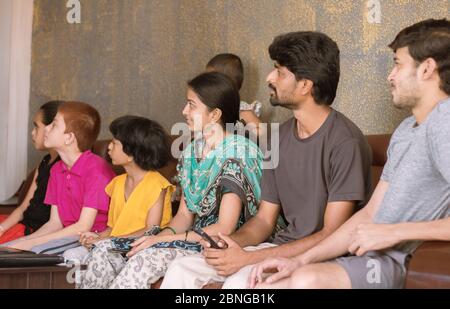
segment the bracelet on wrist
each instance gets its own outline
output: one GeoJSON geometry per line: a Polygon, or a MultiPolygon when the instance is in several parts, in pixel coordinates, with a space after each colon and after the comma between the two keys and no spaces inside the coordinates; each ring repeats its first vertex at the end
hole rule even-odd
{"type": "Polygon", "coordinates": [[[177,234],[175,229],[169,226],[165,227],[161,230],[163,230],[169,229],[170,230],[170,232],[171,230],[174,235],[177,234]]]}

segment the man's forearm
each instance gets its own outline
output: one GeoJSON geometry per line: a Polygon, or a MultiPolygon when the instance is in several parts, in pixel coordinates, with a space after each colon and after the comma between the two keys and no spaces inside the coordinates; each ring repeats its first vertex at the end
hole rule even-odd
{"type": "Polygon", "coordinates": [[[248,265],[259,263],[268,258],[272,258],[279,257],[289,258],[294,257],[303,253],[315,246],[327,237],[330,234],[322,230],[316,233],[310,235],[301,239],[287,243],[277,246],[254,251],[248,251],[248,265]]]}
{"type": "Polygon", "coordinates": [[[247,223],[230,236],[233,240],[239,244],[242,248],[253,245],[257,245],[267,240],[270,236],[273,230],[273,226],[268,226],[267,222],[255,216],[250,219],[247,223]]]}
{"type": "Polygon", "coordinates": [[[300,263],[305,264],[321,262],[341,256],[348,252],[348,249],[351,243],[353,233],[358,225],[362,223],[367,223],[372,221],[372,218],[365,207],[353,216],[332,234],[304,253],[297,256],[296,259],[300,261],[300,263]]]}
{"type": "Polygon", "coordinates": [[[395,231],[401,241],[416,240],[435,240],[450,241],[450,217],[447,218],[433,221],[423,222],[411,222],[399,223],[395,225],[395,231]]]}

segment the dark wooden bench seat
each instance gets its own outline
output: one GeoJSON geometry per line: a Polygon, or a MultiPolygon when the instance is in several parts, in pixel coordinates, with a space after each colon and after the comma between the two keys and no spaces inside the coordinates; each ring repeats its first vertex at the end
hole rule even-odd
{"type": "Polygon", "coordinates": [[[67,274],[71,268],[60,266],[52,266],[50,267],[32,267],[10,268],[0,268],[0,289],[73,289],[75,286],[67,281],[67,274]]]}

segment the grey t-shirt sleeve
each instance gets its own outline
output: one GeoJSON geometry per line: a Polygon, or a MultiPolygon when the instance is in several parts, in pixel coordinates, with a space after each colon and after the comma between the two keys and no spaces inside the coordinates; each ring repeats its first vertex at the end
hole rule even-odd
{"type": "Polygon", "coordinates": [[[392,161],[393,146],[395,143],[395,135],[393,135],[389,144],[387,151],[387,160],[383,168],[381,176],[380,175],[380,180],[387,182],[389,182],[393,172],[393,165],[392,161]]]}
{"type": "Polygon", "coordinates": [[[446,181],[450,184],[450,102],[439,106],[437,112],[432,115],[429,120],[429,124],[427,132],[427,140],[429,144],[428,146],[432,160],[438,170],[446,181]]]}
{"type": "Polygon", "coordinates": [[[328,202],[343,201],[361,201],[365,200],[365,184],[364,163],[362,157],[362,151],[359,141],[353,138],[347,140],[339,145],[332,153],[330,162],[331,168],[330,178],[328,188],[329,193],[328,198],[328,202]]]}
{"type": "Polygon", "coordinates": [[[274,169],[264,169],[261,181],[261,200],[263,200],[271,203],[280,204],[280,200],[276,182],[274,169]]]}
{"type": "Polygon", "coordinates": [[[391,182],[395,171],[398,166],[401,162],[402,158],[402,153],[406,152],[405,147],[408,147],[409,143],[409,135],[412,134],[412,129],[416,121],[414,117],[411,116],[402,121],[402,122],[397,128],[392,135],[387,152],[387,161],[384,165],[380,180],[387,182],[391,182]]]}

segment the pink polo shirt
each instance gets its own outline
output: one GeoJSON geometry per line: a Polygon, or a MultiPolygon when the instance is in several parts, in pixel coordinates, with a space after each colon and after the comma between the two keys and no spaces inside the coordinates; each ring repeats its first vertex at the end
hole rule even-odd
{"type": "Polygon", "coordinates": [[[102,158],[94,154],[89,150],[82,153],[70,170],[62,160],[54,164],[51,170],[45,200],[46,204],[57,206],[60,219],[64,227],[76,223],[79,219],[83,207],[93,208],[98,210],[97,215],[91,231],[101,232],[106,229],[107,225],[109,204],[109,196],[105,193],[105,188],[115,175],[110,165],[102,158]]]}

